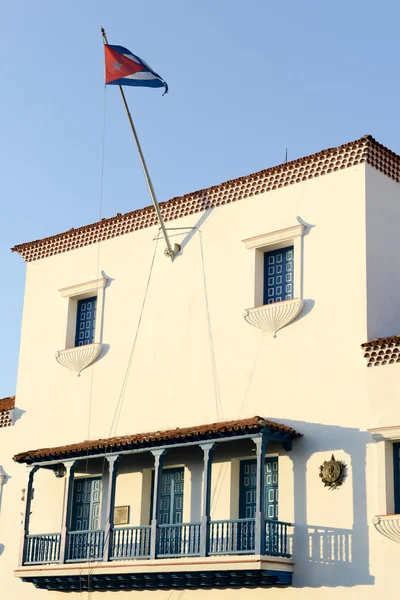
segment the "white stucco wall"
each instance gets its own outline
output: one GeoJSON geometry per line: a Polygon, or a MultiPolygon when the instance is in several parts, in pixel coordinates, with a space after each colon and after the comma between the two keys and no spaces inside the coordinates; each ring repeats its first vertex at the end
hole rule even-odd
{"type": "MultiPolygon", "coordinates": [[[[194,227],[201,220],[200,231],[177,233],[173,240],[182,244],[183,253],[172,262],[163,256],[164,242],[159,240],[137,343],[130,358],[155,246],[156,228],[151,228],[28,264],[16,404],[23,413],[13,428],[0,432],[0,460],[10,477],[4,489],[0,528],[2,583],[6,598],[56,598],[58,593],[39,591],[12,578],[18,554],[22,489],[25,485],[24,466],[14,464],[10,457],[21,450],[67,444],[87,439],[184,426],[258,415],[290,425],[303,434],[289,454],[278,447],[267,450],[279,456],[279,518],[296,523],[294,546],[295,571],[292,588],[280,590],[229,590],[185,591],[184,596],[260,598],[269,593],[278,599],[296,595],[305,599],[346,597],[395,598],[400,580],[395,567],[398,547],[376,532],[370,522],[383,503],[376,490],[380,451],[366,430],[375,423],[381,411],[397,412],[400,366],[380,367],[372,373],[364,361],[359,345],[373,336],[395,334],[399,307],[394,294],[382,293],[390,284],[399,289],[395,232],[399,230],[398,186],[368,166],[361,165],[212,210],[205,216],[198,214],[170,223],[172,227],[194,227]],[[296,225],[299,220],[308,225],[303,240],[303,291],[306,307],[298,319],[273,337],[244,322],[243,311],[254,304],[254,257],[241,240],[296,225]],[[63,348],[68,301],[57,290],[103,276],[111,280],[105,291],[101,358],[78,377],[56,363],[54,352],[63,348]],[[319,465],[333,454],[348,464],[348,479],[341,489],[331,493],[319,482],[319,465]],[[390,268],[381,268],[387,249],[393,258],[390,268]]],[[[139,500],[150,496],[151,466],[144,458],[135,457],[136,471],[123,467],[117,481],[117,505],[130,505],[131,525],[148,523],[148,511],[139,500]]],[[[238,455],[215,456],[212,477],[212,518],[237,517],[238,455]]],[[[184,519],[196,521],[201,513],[201,465],[189,456],[168,457],[169,466],[185,465],[185,481],[193,484],[185,490],[184,519]]],[[[55,527],[60,506],[52,513],[49,498],[62,496],[62,481],[47,473],[46,493],[36,484],[31,519],[37,532],[43,527],[55,527]]],[[[158,599],[179,599],[181,592],[156,592],[158,599]]]]}

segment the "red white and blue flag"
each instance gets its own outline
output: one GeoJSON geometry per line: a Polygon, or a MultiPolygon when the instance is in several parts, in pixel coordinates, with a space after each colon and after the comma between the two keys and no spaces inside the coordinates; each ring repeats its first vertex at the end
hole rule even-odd
{"type": "Polygon", "coordinates": [[[137,56],[133,54],[127,49],[121,46],[105,44],[105,84],[141,86],[150,87],[164,87],[164,93],[168,93],[168,85],[156,72],[152,70],[148,64],[137,56]]]}

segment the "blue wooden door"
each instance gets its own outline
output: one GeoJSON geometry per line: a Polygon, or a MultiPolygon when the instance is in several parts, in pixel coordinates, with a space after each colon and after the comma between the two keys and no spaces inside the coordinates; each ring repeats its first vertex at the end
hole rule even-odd
{"type": "Polygon", "coordinates": [[[101,478],[77,478],[74,483],[73,504],[71,526],[71,531],[92,530],[100,529],[100,513],[101,491],[101,478]]]}
{"type": "MultiPolygon", "coordinates": [[[[239,513],[239,518],[254,518],[256,506],[256,460],[241,460],[240,476],[239,513]]],[[[278,457],[270,457],[265,459],[265,514],[266,518],[274,519],[278,518],[278,457]]]]}
{"type": "Polygon", "coordinates": [[[184,468],[177,468],[173,469],[163,469],[161,477],[160,496],[160,506],[158,520],[159,524],[171,524],[182,523],[183,507],[184,479],[184,468]]]}

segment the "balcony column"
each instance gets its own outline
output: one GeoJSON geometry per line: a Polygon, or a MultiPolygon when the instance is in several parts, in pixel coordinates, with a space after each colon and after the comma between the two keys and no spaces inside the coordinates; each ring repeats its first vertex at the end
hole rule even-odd
{"type": "Polygon", "coordinates": [[[156,449],[151,451],[155,459],[153,490],[153,500],[152,507],[151,528],[150,551],[150,559],[155,559],[157,555],[158,545],[158,520],[160,497],[160,487],[162,471],[166,449],[156,449]]]}
{"type": "Polygon", "coordinates": [[[114,523],[115,492],[116,490],[116,480],[118,468],[119,456],[106,456],[108,463],[108,486],[106,502],[106,522],[104,536],[104,541],[103,560],[106,561],[110,560],[112,549],[112,539],[114,523]]]}
{"type": "Polygon", "coordinates": [[[60,553],[59,563],[66,563],[68,537],[67,535],[70,524],[70,518],[72,507],[72,499],[74,479],[75,462],[72,461],[64,463],[66,471],[65,479],[64,496],[62,518],[61,530],[60,553]]]}
{"type": "Polygon", "coordinates": [[[204,457],[202,507],[202,514],[200,530],[200,556],[208,556],[210,542],[209,537],[209,524],[210,516],[211,494],[211,481],[212,461],[212,457],[215,447],[215,443],[205,443],[200,444],[204,457]]]}
{"type": "Polygon", "coordinates": [[[27,544],[27,537],[29,533],[29,527],[31,510],[31,506],[33,487],[34,474],[38,470],[39,466],[28,466],[27,471],[27,482],[25,490],[24,502],[23,515],[23,529],[21,535],[20,551],[19,562],[19,566],[22,566],[24,563],[27,544]]]}
{"type": "Polygon", "coordinates": [[[256,458],[257,462],[256,467],[256,499],[255,522],[255,554],[259,555],[263,554],[265,546],[265,458],[267,439],[263,433],[260,437],[254,437],[252,439],[256,446],[256,458]]]}

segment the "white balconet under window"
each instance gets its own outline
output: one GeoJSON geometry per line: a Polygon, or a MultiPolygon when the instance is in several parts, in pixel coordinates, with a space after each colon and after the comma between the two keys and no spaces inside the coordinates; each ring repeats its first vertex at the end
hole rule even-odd
{"type": "Polygon", "coordinates": [[[95,343],[63,350],[57,351],[55,356],[58,363],[79,375],[81,371],[89,366],[99,357],[102,347],[101,343],[95,343]]]}
{"type": "Polygon", "coordinates": [[[263,305],[259,307],[252,308],[244,310],[244,318],[249,324],[262,329],[276,336],[277,331],[278,331],[287,325],[297,317],[301,312],[304,305],[304,301],[297,298],[289,300],[263,305]]]}

